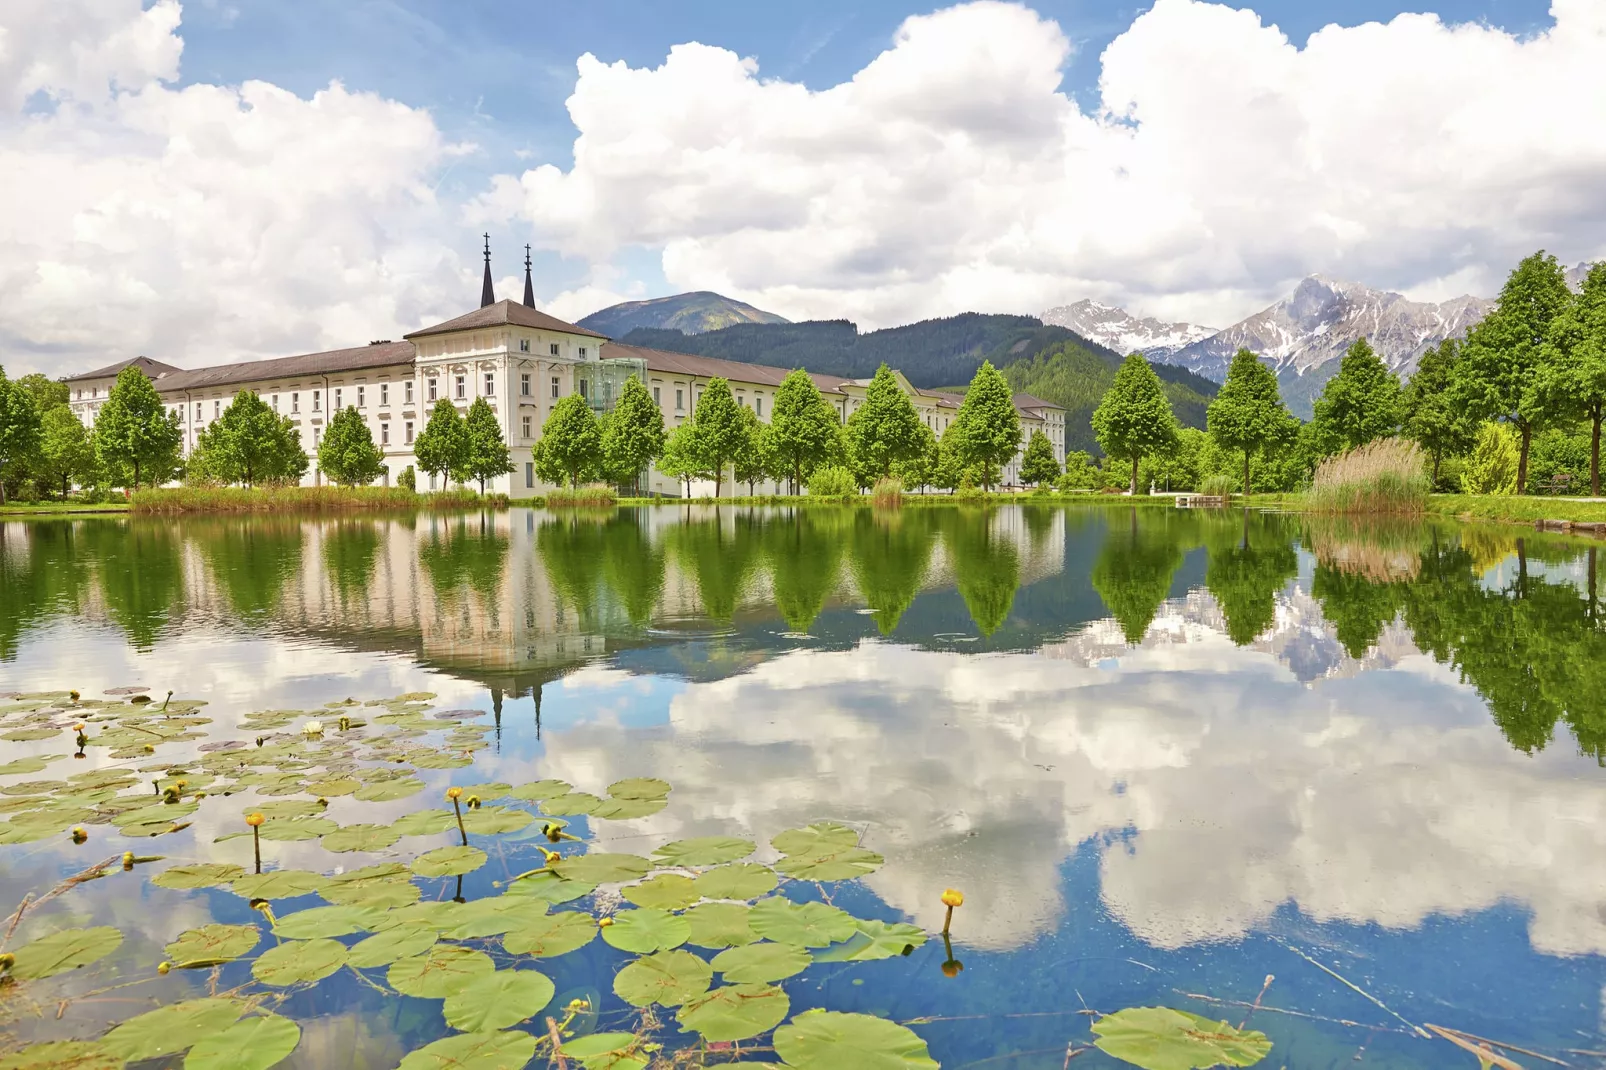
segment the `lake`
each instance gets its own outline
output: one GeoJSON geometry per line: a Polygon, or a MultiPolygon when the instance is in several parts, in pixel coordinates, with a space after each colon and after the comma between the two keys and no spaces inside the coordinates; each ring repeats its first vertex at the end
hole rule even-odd
{"type": "MultiPolygon", "coordinates": [[[[401,902],[485,898],[521,883],[581,887],[577,879],[509,881],[544,864],[540,812],[567,822],[557,852],[639,857],[673,841],[744,838],[781,871],[783,895],[932,934],[907,953],[839,954],[842,938],[814,944],[801,972],[775,980],[790,1008],[869,1013],[910,1025],[942,1066],[1011,1069],[1123,1065],[1090,1045],[1097,1014],[1161,1005],[1264,1031],[1274,1047],[1262,1066],[1476,1067],[1478,1059],[1425,1027],[1498,1040],[1518,1065],[1600,1066],[1606,1055],[1606,645],[1592,544],[1512,527],[1362,523],[1233,511],[1029,505],[991,508],[799,509],[690,506],[563,516],[535,511],[343,519],[45,520],[0,525],[0,771],[0,803],[0,912],[123,850],[163,858],[75,886],[26,910],[8,950],[65,927],[115,926],[122,943],[84,967],[26,983],[5,1007],[0,1046],[98,1036],[107,1024],[208,992],[255,998],[251,960],[274,944],[157,978],[169,942],[205,924],[270,924],[225,882],[166,888],[152,881],[171,864],[255,867],[246,811],[324,824],[260,844],[264,867],[336,876],[459,843],[447,815],[397,843],[388,824],[442,804],[448,784],[487,793],[463,837],[489,856],[466,874],[401,873],[401,902]],[[770,838],[824,820],[851,828],[857,880],[794,865],[770,838]],[[200,803],[137,819],[180,776],[200,803]],[[948,952],[941,941],[947,888],[963,891],[948,952]],[[341,844],[312,835],[330,823],[362,826],[341,844]],[[88,723],[86,757],[69,758],[78,721],[88,723]],[[298,736],[308,717],[325,721],[324,737],[298,736]],[[669,793],[619,788],[660,777],[669,793]],[[127,688],[148,688],[149,707],[130,706],[127,688]]],[[[349,970],[276,991],[268,1007],[301,1027],[288,1067],[395,1067],[406,1053],[450,1033],[440,1000],[389,991],[384,970],[349,970]]],[[[603,940],[531,962],[496,948],[503,931],[459,936],[507,965],[538,966],[578,1034],[641,1028],[642,1018],[612,987],[631,950],[603,940]]],[[[537,905],[638,919],[617,878],[537,905]]],[[[647,1015],[666,1051],[696,1041],[663,1006],[647,1015]]],[[[279,919],[339,898],[269,897],[279,919]]],[[[688,905],[663,881],[667,917],[688,905]]],[[[349,946],[379,926],[331,934],[349,946]]],[[[710,1064],[745,1050],[716,1042],[710,1064]]]]}

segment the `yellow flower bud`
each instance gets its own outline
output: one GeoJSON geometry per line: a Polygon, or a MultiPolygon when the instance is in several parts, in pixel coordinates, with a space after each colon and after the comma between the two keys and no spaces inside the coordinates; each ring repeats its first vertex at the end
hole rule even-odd
{"type": "Polygon", "coordinates": [[[159,975],[166,975],[170,972],[171,964],[166,961],[162,961],[157,967],[157,971],[159,975]]]}
{"type": "Polygon", "coordinates": [[[87,831],[81,826],[76,826],[71,831],[71,839],[76,844],[81,844],[87,841],[88,837],[87,831]]]}
{"type": "Polygon", "coordinates": [[[135,855],[130,851],[125,851],[122,857],[122,866],[125,871],[130,870],[135,866],[135,855]]]}
{"type": "Polygon", "coordinates": [[[598,926],[604,928],[614,925],[614,919],[608,916],[604,916],[598,920],[598,926]]]}
{"type": "Polygon", "coordinates": [[[248,825],[254,828],[260,826],[264,823],[265,819],[264,815],[259,812],[254,812],[246,816],[245,820],[248,825]]]}
{"type": "Polygon", "coordinates": [[[463,790],[459,787],[454,786],[447,789],[446,796],[447,800],[455,801],[461,798],[463,794],[463,790]]]}
{"type": "Polygon", "coordinates": [[[10,953],[4,953],[0,955],[0,973],[4,973],[10,970],[15,962],[15,955],[10,953]]]}
{"type": "Polygon", "coordinates": [[[962,906],[964,899],[963,894],[959,891],[951,888],[945,890],[941,897],[941,902],[950,908],[962,906]]]}
{"type": "Polygon", "coordinates": [[[947,960],[940,966],[945,977],[952,978],[957,977],[963,968],[962,964],[956,960],[947,960]]]}

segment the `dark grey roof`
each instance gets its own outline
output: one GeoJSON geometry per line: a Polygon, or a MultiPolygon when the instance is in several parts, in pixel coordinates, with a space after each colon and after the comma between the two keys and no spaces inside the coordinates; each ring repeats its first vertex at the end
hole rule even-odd
{"type": "Polygon", "coordinates": [[[476,329],[497,326],[515,325],[537,329],[607,339],[605,335],[571,324],[517,302],[504,299],[453,319],[404,335],[409,339],[461,330],[476,329]]]}
{"type": "Polygon", "coordinates": [[[95,370],[63,378],[63,382],[71,382],[114,377],[127,367],[136,366],[153,380],[179,372],[182,369],[142,356],[138,356],[95,370]]]}
{"type": "MultiPolygon", "coordinates": [[[[624,358],[644,360],[651,371],[707,378],[719,377],[734,381],[779,386],[789,373],[790,369],[665,351],[610,342],[602,347],[602,356],[606,359],[624,358]]],[[[845,377],[808,373],[822,392],[840,392],[841,385],[853,382],[845,377]]]]}
{"type": "Polygon", "coordinates": [[[168,374],[157,385],[161,391],[204,389],[267,380],[323,375],[396,365],[412,365],[417,351],[411,342],[378,343],[360,347],[180,371],[168,374]]]}
{"type": "Polygon", "coordinates": [[[1063,410],[1064,406],[1024,392],[1013,394],[1013,401],[1017,409],[1024,411],[1050,408],[1063,410]]]}

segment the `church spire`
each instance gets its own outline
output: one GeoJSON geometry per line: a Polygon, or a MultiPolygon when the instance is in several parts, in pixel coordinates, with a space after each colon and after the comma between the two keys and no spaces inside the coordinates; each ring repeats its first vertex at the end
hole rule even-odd
{"type": "Polygon", "coordinates": [[[528,307],[535,308],[534,301],[531,267],[530,245],[526,244],[525,248],[526,252],[525,265],[525,274],[523,304],[528,307]]]}
{"type": "Polygon", "coordinates": [[[490,263],[489,237],[488,233],[484,235],[485,241],[484,258],[485,262],[482,290],[481,308],[495,303],[490,263]]]}

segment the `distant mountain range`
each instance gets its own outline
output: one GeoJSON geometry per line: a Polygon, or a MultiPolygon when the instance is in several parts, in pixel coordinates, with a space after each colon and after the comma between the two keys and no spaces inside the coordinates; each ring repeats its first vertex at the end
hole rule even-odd
{"type": "Polygon", "coordinates": [[[1139,318],[1120,308],[1085,299],[1071,305],[1052,308],[1041,314],[1043,323],[1065,327],[1088,339],[1122,354],[1140,352],[1152,360],[1168,360],[1172,354],[1217,333],[1217,329],[1185,323],[1168,323],[1152,318],[1139,318]]]}
{"type": "Polygon", "coordinates": [[[577,325],[618,339],[636,328],[670,329],[693,335],[720,329],[741,323],[782,324],[790,322],[783,317],[709,291],[699,291],[655,299],[620,303],[595,312],[578,321],[577,325]]]}

